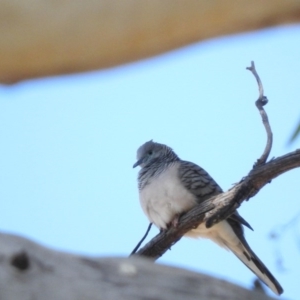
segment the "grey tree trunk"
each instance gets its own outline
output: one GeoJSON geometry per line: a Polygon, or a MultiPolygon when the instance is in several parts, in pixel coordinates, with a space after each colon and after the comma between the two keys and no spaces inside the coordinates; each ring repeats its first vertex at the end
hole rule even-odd
{"type": "Polygon", "coordinates": [[[177,268],[156,264],[147,259],[137,258],[96,258],[84,257],[48,249],[22,237],[1,233],[0,238],[0,300],[115,300],[119,299],[126,300],[155,300],[197,300],[201,299],[218,300],[266,300],[271,298],[262,293],[255,291],[250,291],[225,281],[201,274],[177,268]]]}

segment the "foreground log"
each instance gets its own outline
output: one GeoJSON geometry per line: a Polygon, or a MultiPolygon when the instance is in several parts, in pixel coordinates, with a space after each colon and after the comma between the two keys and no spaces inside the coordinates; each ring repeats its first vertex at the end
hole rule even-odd
{"type": "Polygon", "coordinates": [[[92,300],[114,300],[118,299],[127,300],[139,299],[174,300],[197,300],[202,299],[227,300],[267,300],[271,298],[260,292],[250,291],[225,281],[201,274],[185,270],[162,265],[154,264],[150,260],[139,258],[93,258],[64,253],[46,248],[22,237],[8,234],[0,233],[0,300],[81,300],[85,299],[92,300]]]}

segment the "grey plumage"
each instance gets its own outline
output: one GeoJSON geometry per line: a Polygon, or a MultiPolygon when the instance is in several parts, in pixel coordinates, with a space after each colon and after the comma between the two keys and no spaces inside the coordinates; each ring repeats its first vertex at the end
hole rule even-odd
{"type": "MultiPolygon", "coordinates": [[[[222,190],[214,180],[204,169],[193,163],[181,160],[169,146],[149,141],[142,145],[137,152],[137,161],[134,166],[141,166],[138,177],[138,182],[140,201],[143,210],[150,222],[154,223],[159,229],[165,229],[179,216],[198,204],[212,196],[223,192],[222,190]]],[[[242,225],[252,228],[236,211],[232,216],[208,229],[204,224],[200,224],[197,228],[188,232],[186,236],[197,238],[201,237],[210,239],[222,247],[231,251],[253,272],[268,286],[277,294],[281,294],[283,290],[279,283],[255,254],[249,246],[245,239],[242,225]]]]}

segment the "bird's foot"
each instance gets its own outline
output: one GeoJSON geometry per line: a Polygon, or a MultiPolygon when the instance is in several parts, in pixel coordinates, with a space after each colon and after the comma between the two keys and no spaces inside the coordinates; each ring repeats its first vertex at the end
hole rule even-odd
{"type": "Polygon", "coordinates": [[[176,214],[174,218],[171,222],[171,226],[172,226],[176,228],[177,228],[178,224],[179,224],[179,220],[181,215],[180,214],[176,214]]]}

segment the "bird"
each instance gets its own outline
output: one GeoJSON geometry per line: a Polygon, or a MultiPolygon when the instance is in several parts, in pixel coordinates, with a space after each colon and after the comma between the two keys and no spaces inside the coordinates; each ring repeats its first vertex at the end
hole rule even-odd
{"type": "MultiPolygon", "coordinates": [[[[169,146],[155,142],[150,140],[139,147],[137,151],[137,160],[133,167],[141,166],[138,175],[138,182],[139,198],[142,209],[149,221],[161,230],[165,230],[171,226],[176,226],[180,216],[199,204],[211,197],[219,194],[223,192],[221,188],[211,176],[202,168],[196,164],[188,161],[181,160],[173,150],[169,146]]],[[[231,216],[207,229],[203,222],[198,227],[191,230],[185,234],[185,236],[195,238],[206,238],[211,240],[223,248],[231,251],[240,260],[263,282],[276,294],[279,295],[283,293],[283,289],[279,283],[250,247],[245,238],[243,225],[253,230],[249,224],[236,210],[231,216]]]]}

